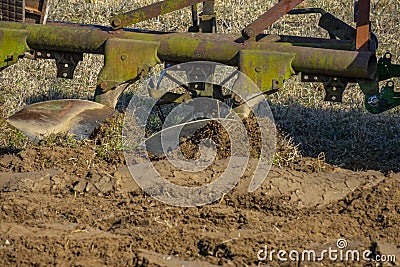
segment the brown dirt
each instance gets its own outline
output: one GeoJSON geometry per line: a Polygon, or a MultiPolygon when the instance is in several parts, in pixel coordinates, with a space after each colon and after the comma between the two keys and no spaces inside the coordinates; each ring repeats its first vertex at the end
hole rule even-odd
{"type": "MultiPolygon", "coordinates": [[[[336,248],[336,241],[340,238],[345,238],[352,249],[370,249],[376,255],[396,255],[400,260],[400,229],[397,222],[400,218],[400,183],[398,174],[385,175],[376,171],[355,172],[331,166],[318,159],[300,158],[287,167],[273,167],[263,185],[255,193],[248,193],[247,188],[256,160],[251,159],[246,173],[235,189],[216,203],[198,208],[184,208],[168,206],[146,195],[136,184],[125,167],[122,153],[117,153],[111,158],[100,157],[90,145],[78,148],[51,146],[36,146],[17,153],[0,156],[0,266],[48,265],[71,266],[150,266],[263,265],[276,266],[284,264],[276,259],[267,262],[258,260],[257,253],[266,246],[270,249],[295,250],[313,249],[319,251],[329,247],[336,248]]],[[[189,175],[175,170],[163,159],[153,162],[157,169],[172,182],[179,183],[186,180],[192,185],[200,185],[208,182],[223,171],[227,158],[221,158],[202,173],[189,175]]],[[[324,265],[353,266],[373,266],[366,262],[332,262],[325,260],[324,265]]],[[[321,266],[315,262],[286,262],[287,266],[321,266]]],[[[395,262],[388,262],[385,266],[395,266],[395,262]]]]}
{"type": "MultiPolygon", "coordinates": [[[[366,114],[363,105],[364,97],[354,86],[345,92],[344,103],[338,105],[322,102],[324,94],[321,85],[300,83],[298,77],[286,82],[284,90],[272,97],[275,119],[303,154],[315,158],[300,158],[290,145],[278,147],[277,161],[262,187],[253,193],[247,193],[248,173],[233,192],[224,196],[221,201],[200,208],[178,208],[165,205],[144,194],[136,185],[125,167],[122,153],[114,146],[117,142],[111,134],[99,135],[86,145],[66,144],[63,138],[37,146],[30,143],[20,134],[6,125],[3,119],[28,104],[44,100],[66,98],[91,98],[95,89],[97,75],[104,64],[101,56],[85,55],[85,61],[79,63],[74,80],[55,79],[55,64],[51,62],[25,60],[1,72],[0,121],[0,266],[151,266],[262,265],[277,266],[286,264],[278,261],[262,262],[257,261],[257,252],[266,246],[270,249],[292,250],[336,248],[337,238],[346,238],[350,249],[371,249],[375,255],[396,254],[397,263],[322,262],[324,266],[396,266],[400,257],[400,175],[389,172],[393,170],[399,171],[399,120],[398,111],[379,116],[366,114]],[[325,153],[328,162],[353,170],[364,169],[385,170],[385,175],[376,171],[355,172],[324,164],[325,153]]],[[[156,1],[152,0],[124,1],[119,0],[55,0],[50,13],[51,20],[108,25],[110,14],[120,13],[156,1]]],[[[379,56],[390,50],[398,58],[400,49],[398,32],[400,2],[395,0],[372,1],[371,19],[374,31],[380,39],[379,56]]],[[[277,1],[227,1],[217,1],[218,31],[237,34],[277,1]]],[[[327,33],[316,29],[317,16],[287,16],[268,30],[273,34],[328,37],[327,33]]],[[[191,22],[187,9],[137,24],[138,28],[159,30],[186,31],[191,22]]],[[[349,23],[353,19],[353,1],[332,1],[322,0],[305,2],[304,7],[321,7],[349,23]]],[[[205,174],[198,176],[193,175],[186,180],[194,185],[204,183],[218,173],[225,162],[222,156],[205,174]]],[[[172,171],[164,160],[155,163],[171,181],[180,182],[186,178],[172,171]]],[[[290,266],[322,266],[322,263],[305,262],[285,263],[290,266]]],[[[187,143],[187,153],[194,147],[187,143]]],[[[129,102],[129,93],[123,99],[129,102]]]]}

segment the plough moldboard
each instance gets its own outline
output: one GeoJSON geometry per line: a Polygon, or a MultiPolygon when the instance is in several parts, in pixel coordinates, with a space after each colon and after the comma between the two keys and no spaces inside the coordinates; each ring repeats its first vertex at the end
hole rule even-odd
{"type": "MultiPolygon", "coordinates": [[[[22,57],[56,60],[57,76],[61,78],[72,79],[77,65],[83,58],[83,53],[100,54],[104,55],[104,66],[98,76],[94,102],[79,100],[64,100],[43,102],[27,107],[9,118],[9,122],[31,137],[36,138],[44,133],[64,131],[81,132],[80,126],[89,127],[102,121],[112,114],[119,97],[128,86],[148,73],[151,68],[161,63],[170,65],[194,61],[212,61],[236,67],[245,74],[266,94],[277,92],[292,75],[300,73],[302,82],[322,82],[326,91],[325,100],[339,102],[348,83],[358,83],[365,96],[365,108],[372,113],[380,113],[400,105],[400,96],[394,89],[394,83],[390,78],[400,76],[399,66],[391,63],[391,54],[387,53],[377,61],[376,52],[379,40],[371,31],[369,0],[360,0],[355,3],[355,20],[357,27],[352,27],[332,14],[320,8],[295,8],[305,0],[282,0],[236,35],[219,34],[217,30],[215,7],[215,1],[189,0],[166,0],[112,17],[109,26],[87,25],[59,22],[46,21],[47,7],[51,4],[44,0],[1,0],[0,42],[0,68],[3,69],[15,63],[22,57]],[[284,15],[320,14],[319,26],[328,32],[330,38],[316,38],[300,36],[268,35],[263,32],[284,15]],[[192,24],[186,32],[159,32],[142,29],[126,28],[136,23],[186,7],[191,7],[192,24]],[[381,88],[380,82],[388,80],[381,88]]],[[[217,85],[208,90],[197,84],[188,84],[186,92],[179,94],[174,93],[166,94],[159,100],[163,103],[179,103],[195,97],[212,97],[224,99],[230,97],[234,102],[235,107],[240,107],[241,103],[234,95],[223,95],[217,85]]],[[[157,91],[149,89],[149,94],[157,96],[157,91]]]]}

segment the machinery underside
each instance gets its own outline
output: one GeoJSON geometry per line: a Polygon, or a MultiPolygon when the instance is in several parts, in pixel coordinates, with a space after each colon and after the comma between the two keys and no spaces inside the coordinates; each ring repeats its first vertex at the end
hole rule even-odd
{"type": "MultiPolygon", "coordinates": [[[[378,39],[371,31],[369,0],[359,0],[355,5],[356,29],[321,8],[296,8],[304,0],[282,0],[236,35],[218,34],[214,1],[184,0],[167,0],[137,9],[111,18],[110,26],[84,25],[46,21],[48,6],[47,0],[1,0],[0,43],[0,68],[3,69],[17,62],[20,57],[55,60],[57,67],[57,77],[72,79],[77,65],[83,58],[83,53],[104,54],[104,66],[98,77],[94,100],[98,103],[69,101],[54,101],[50,104],[40,103],[21,111],[8,119],[12,124],[21,129],[29,136],[34,138],[43,133],[43,121],[38,122],[37,118],[45,114],[48,124],[44,127],[51,128],[53,133],[79,127],[79,121],[71,126],[70,122],[78,116],[84,117],[88,121],[99,122],[112,114],[118,99],[126,87],[147,74],[151,68],[162,62],[167,66],[194,61],[212,61],[236,67],[253,81],[264,94],[268,95],[281,89],[285,81],[295,74],[300,73],[302,82],[316,82],[323,83],[325,90],[325,101],[341,102],[344,90],[349,83],[358,83],[365,96],[365,108],[372,113],[380,113],[400,105],[400,97],[391,78],[400,76],[400,66],[392,63],[392,55],[388,52],[377,61],[376,54],[378,39]],[[268,35],[263,32],[284,15],[310,14],[309,13],[320,14],[319,26],[328,32],[330,39],[297,36],[268,35]],[[192,24],[186,33],[174,32],[159,32],[127,28],[130,25],[186,7],[191,7],[192,24]],[[200,3],[203,5],[201,14],[198,12],[200,3]],[[380,87],[382,81],[387,82],[380,87]],[[69,127],[63,127],[68,122],[69,127]]],[[[181,103],[197,97],[211,97],[223,100],[227,98],[232,99],[234,108],[240,109],[242,103],[240,99],[231,94],[224,94],[220,87],[200,82],[187,85],[185,93],[165,93],[160,99],[160,104],[173,103],[181,103]]],[[[159,94],[156,86],[149,89],[149,94],[157,98],[159,94]]],[[[192,75],[191,70],[187,69],[186,76],[192,75]]]]}

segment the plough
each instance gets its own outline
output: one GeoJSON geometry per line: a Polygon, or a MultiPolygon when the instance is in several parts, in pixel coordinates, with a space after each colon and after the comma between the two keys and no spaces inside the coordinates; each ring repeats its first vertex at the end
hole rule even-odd
{"type": "MultiPolygon", "coordinates": [[[[0,41],[0,66],[1,70],[15,63],[22,57],[55,60],[57,68],[57,78],[73,79],[75,69],[85,53],[104,55],[104,65],[97,79],[97,87],[92,101],[78,100],[64,100],[41,102],[27,107],[7,119],[12,124],[33,139],[47,133],[65,131],[78,132],[82,130],[82,124],[86,127],[83,132],[91,132],[89,125],[98,123],[112,115],[119,98],[128,86],[148,73],[150,69],[161,63],[171,65],[194,61],[211,61],[233,66],[248,76],[260,89],[263,94],[270,94],[281,89],[285,81],[294,75],[300,73],[302,82],[323,82],[326,101],[341,102],[344,90],[349,83],[358,83],[365,96],[365,108],[376,115],[400,105],[400,94],[394,90],[394,83],[391,78],[400,76],[400,67],[391,63],[392,55],[388,52],[377,61],[376,53],[378,38],[371,31],[369,0],[360,0],[355,3],[354,12],[356,29],[321,8],[296,8],[305,0],[281,0],[257,19],[235,35],[222,34],[217,32],[215,1],[189,0],[166,0],[112,17],[109,26],[85,25],[63,22],[46,21],[48,0],[1,0],[0,41]],[[320,13],[318,26],[327,31],[329,38],[315,38],[309,37],[265,34],[265,30],[284,15],[320,13]],[[187,7],[191,7],[192,25],[188,28],[188,32],[159,32],[128,27],[142,21],[175,11],[187,7]],[[381,87],[381,81],[388,81],[381,87]]],[[[180,94],[175,93],[165,94],[160,100],[164,103],[180,103],[199,96],[225,99],[231,96],[237,108],[242,103],[232,95],[223,95],[221,88],[201,86],[191,84],[186,87],[187,91],[180,94]]],[[[158,96],[156,90],[149,90],[150,95],[158,96]]]]}

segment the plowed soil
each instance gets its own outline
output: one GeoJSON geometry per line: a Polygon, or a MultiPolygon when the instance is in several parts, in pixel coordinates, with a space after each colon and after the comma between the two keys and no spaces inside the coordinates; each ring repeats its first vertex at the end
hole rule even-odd
{"type": "MultiPolygon", "coordinates": [[[[277,151],[278,162],[272,168],[262,186],[252,194],[246,191],[255,160],[251,160],[246,173],[234,190],[216,202],[202,207],[186,208],[169,206],[154,199],[142,191],[135,183],[126,166],[123,153],[114,148],[121,133],[113,130],[82,145],[65,140],[36,145],[31,143],[3,120],[25,106],[42,101],[67,98],[80,99],[92,99],[104,60],[101,55],[84,55],[84,60],[78,64],[73,80],[55,78],[57,71],[55,63],[51,61],[22,59],[0,73],[0,266],[305,266],[400,266],[400,173],[400,139],[399,109],[379,115],[367,114],[364,107],[364,96],[358,86],[348,85],[341,104],[323,102],[324,90],[321,83],[301,83],[299,77],[289,79],[279,93],[270,96],[276,122],[283,130],[282,134],[293,141],[292,152],[277,151]],[[316,251],[318,257],[284,261],[277,258],[278,250],[305,252],[316,251]],[[341,257],[348,252],[360,251],[360,260],[341,257]],[[332,249],[336,251],[331,258],[321,252],[332,249]],[[366,249],[371,251],[364,260],[362,253],[366,249]],[[297,157],[297,152],[306,157],[297,157]]],[[[158,0],[50,0],[49,20],[101,25],[109,25],[110,17],[153,3],[158,0]]],[[[389,51],[393,54],[393,64],[399,64],[400,48],[400,1],[394,0],[371,1],[371,13],[372,31],[379,37],[378,58],[389,51]]],[[[243,0],[216,1],[217,32],[240,36],[241,31],[279,1],[243,0]]],[[[330,38],[327,32],[318,27],[319,13],[299,16],[286,16],[268,28],[268,34],[330,38]]],[[[220,174],[227,162],[226,151],[222,149],[213,165],[202,173],[188,176],[171,168],[164,158],[155,158],[154,165],[169,181],[190,186],[208,183],[220,174]]],[[[145,30],[186,32],[192,24],[190,12],[189,8],[132,25],[145,30]]],[[[314,7],[323,9],[354,27],[354,1],[338,0],[305,1],[299,8],[314,7]]],[[[181,144],[186,156],[197,157],[196,141],[181,144]]],[[[121,96],[119,108],[124,109],[128,104],[132,91],[121,96]]],[[[220,139],[218,143],[223,148],[227,143],[220,139]]],[[[397,92],[400,84],[395,80],[397,92]]]]}
{"type": "MultiPolygon", "coordinates": [[[[185,208],[168,206],[145,194],[137,185],[125,165],[122,153],[116,155],[110,160],[101,159],[91,147],[75,148],[36,146],[14,154],[0,155],[0,266],[181,266],[207,266],[211,265],[240,266],[395,266],[400,261],[400,175],[392,173],[388,175],[375,171],[356,172],[335,167],[316,159],[302,158],[285,167],[273,166],[261,188],[251,194],[247,192],[250,175],[256,161],[251,159],[246,173],[234,190],[215,203],[201,207],[185,208]],[[319,261],[303,259],[296,261],[279,261],[276,254],[264,260],[259,256],[274,250],[296,251],[314,250],[318,253],[327,248],[337,249],[337,239],[345,239],[348,245],[341,251],[354,250],[371,250],[370,261],[341,259],[334,261],[327,256],[319,261]],[[372,261],[383,255],[395,255],[397,262],[393,258],[384,263],[372,261]]],[[[227,158],[217,159],[204,173],[189,176],[190,184],[204,184],[220,173],[226,164],[227,158]]],[[[160,159],[153,163],[165,178],[178,183],[189,178],[181,173],[173,170],[166,160],[160,159]]]]}

